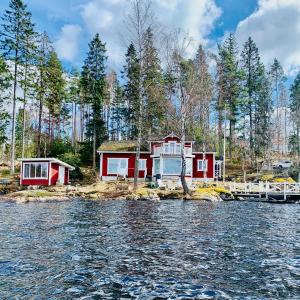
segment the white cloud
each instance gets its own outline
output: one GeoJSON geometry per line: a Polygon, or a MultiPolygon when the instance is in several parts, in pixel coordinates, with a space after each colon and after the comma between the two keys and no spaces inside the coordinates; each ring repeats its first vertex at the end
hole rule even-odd
{"type": "Polygon", "coordinates": [[[69,24],[62,26],[59,38],[54,44],[54,46],[60,58],[65,60],[72,61],[75,59],[79,49],[78,50],[79,44],[79,37],[82,31],[82,28],[78,25],[70,24],[69,24]]]}
{"type": "Polygon", "coordinates": [[[251,35],[258,47],[264,62],[268,64],[272,63],[274,58],[278,58],[287,72],[291,74],[299,67],[300,63],[300,0],[259,0],[258,5],[258,9],[248,17],[239,23],[236,32],[237,40],[241,46],[251,35]]]}
{"type": "MultiPolygon", "coordinates": [[[[157,21],[165,27],[170,29],[181,28],[191,36],[194,41],[194,46],[189,50],[193,52],[201,41],[205,45],[208,41],[208,36],[213,28],[215,22],[221,14],[221,9],[217,7],[214,0],[153,0],[153,7],[154,13],[157,17],[157,21]]],[[[84,22],[85,27],[91,38],[94,34],[98,32],[101,38],[107,45],[108,54],[110,62],[114,65],[121,66],[125,53],[125,44],[129,42],[126,33],[124,21],[130,7],[130,1],[126,0],[114,0],[110,1],[102,0],[91,0],[81,7],[81,16],[84,22]]]]}

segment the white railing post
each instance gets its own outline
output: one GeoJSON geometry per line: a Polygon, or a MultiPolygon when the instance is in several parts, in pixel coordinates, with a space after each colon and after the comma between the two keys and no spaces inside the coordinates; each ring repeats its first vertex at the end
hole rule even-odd
{"type": "Polygon", "coordinates": [[[285,202],[287,199],[287,194],[286,187],[287,189],[287,184],[288,183],[284,182],[284,198],[285,202]]]}

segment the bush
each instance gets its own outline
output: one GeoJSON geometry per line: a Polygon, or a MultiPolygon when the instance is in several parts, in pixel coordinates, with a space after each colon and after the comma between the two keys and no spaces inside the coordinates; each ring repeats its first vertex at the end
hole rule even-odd
{"type": "Polygon", "coordinates": [[[80,159],[80,155],[79,154],[75,154],[70,152],[66,152],[66,153],[61,154],[57,156],[58,158],[59,159],[66,163],[71,165],[75,167],[80,165],[81,161],[80,159]]]}

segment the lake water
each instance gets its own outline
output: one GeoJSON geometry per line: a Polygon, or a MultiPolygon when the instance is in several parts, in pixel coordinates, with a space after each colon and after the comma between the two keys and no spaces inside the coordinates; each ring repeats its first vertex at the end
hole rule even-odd
{"type": "Polygon", "coordinates": [[[300,299],[300,205],[284,205],[260,203],[211,203],[175,201],[168,200],[159,202],[144,202],[110,201],[105,202],[79,201],[55,203],[38,203],[20,204],[0,202],[0,299],[211,299],[300,299]]]}

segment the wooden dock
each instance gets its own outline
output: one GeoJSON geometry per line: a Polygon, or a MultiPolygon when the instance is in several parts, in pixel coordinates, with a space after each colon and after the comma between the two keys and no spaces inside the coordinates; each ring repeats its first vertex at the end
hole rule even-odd
{"type": "Polygon", "coordinates": [[[256,183],[248,182],[250,183],[241,183],[231,182],[229,184],[229,188],[234,197],[239,200],[246,200],[259,201],[279,203],[291,203],[300,202],[300,183],[290,183],[286,182],[280,183],[262,182],[256,183]]]}

